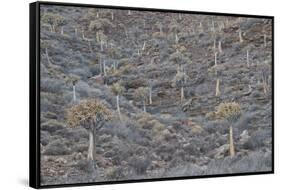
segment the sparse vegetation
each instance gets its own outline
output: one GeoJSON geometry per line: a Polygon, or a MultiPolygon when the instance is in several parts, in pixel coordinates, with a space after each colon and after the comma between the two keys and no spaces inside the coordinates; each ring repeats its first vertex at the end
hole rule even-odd
{"type": "Polygon", "coordinates": [[[92,182],[182,176],[204,175],[264,171],[270,171],[272,166],[270,158],[272,151],[271,117],[272,111],[272,70],[271,61],[272,34],[271,19],[229,17],[219,16],[135,11],[131,10],[105,9],[53,6],[41,6],[40,45],[40,123],[41,178],[43,185],[92,182]]]}

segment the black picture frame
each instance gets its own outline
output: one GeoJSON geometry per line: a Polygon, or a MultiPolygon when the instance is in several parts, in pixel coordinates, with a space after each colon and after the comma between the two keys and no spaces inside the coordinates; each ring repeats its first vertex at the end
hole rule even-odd
{"type": "Polygon", "coordinates": [[[35,188],[49,188],[62,187],[85,186],[91,185],[114,184],[126,183],[145,182],[188,179],[207,178],[221,177],[242,176],[249,175],[272,174],[274,173],[274,17],[272,16],[237,14],[228,13],[208,12],[194,11],[178,10],[160,9],[150,8],[128,7],[119,6],[97,5],[88,4],[68,3],[37,1],[39,2],[30,3],[30,16],[29,20],[30,34],[29,38],[30,40],[30,71],[29,84],[30,88],[29,95],[29,119],[30,123],[29,132],[29,186],[35,188]],[[243,17],[251,18],[272,19],[272,84],[272,92],[271,96],[272,100],[272,171],[256,172],[251,172],[228,174],[221,174],[198,176],[176,177],[149,179],[115,181],[97,182],[72,184],[50,185],[46,185],[42,186],[40,183],[40,5],[68,6],[75,7],[83,7],[102,8],[113,9],[145,11],[178,13],[189,14],[196,14],[205,15],[243,17]]]}

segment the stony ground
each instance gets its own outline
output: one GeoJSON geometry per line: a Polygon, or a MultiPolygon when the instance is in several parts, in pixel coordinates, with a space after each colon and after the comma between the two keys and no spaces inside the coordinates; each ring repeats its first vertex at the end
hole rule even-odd
{"type": "Polygon", "coordinates": [[[272,168],[272,112],[271,85],[272,41],[271,20],[265,19],[166,13],[111,10],[100,10],[84,8],[42,6],[41,15],[50,13],[61,16],[66,20],[62,34],[59,24],[53,32],[46,21],[42,20],[41,29],[41,161],[41,181],[42,185],[154,178],[268,171],[272,168]],[[88,138],[87,130],[80,128],[70,129],[65,122],[65,110],[73,105],[72,85],[67,82],[71,75],[79,78],[75,88],[78,101],[89,98],[100,99],[112,112],[116,112],[116,99],[111,90],[111,84],[120,81],[125,90],[119,101],[123,120],[116,119],[107,123],[98,133],[97,146],[97,167],[93,168],[87,160],[88,138]],[[210,117],[221,102],[238,102],[243,112],[239,119],[233,124],[236,155],[229,157],[229,141],[228,130],[230,125],[227,121],[210,117]],[[147,113],[142,112],[142,103],[136,95],[136,90],[140,87],[146,87],[152,84],[152,103],[146,102],[147,113]],[[184,102],[180,101],[180,87],[173,82],[179,66],[183,68],[187,77],[184,87],[184,102]],[[96,34],[102,30],[104,43],[102,48],[96,34]],[[220,79],[220,95],[216,96],[216,79],[220,79]],[[179,65],[174,57],[180,54],[183,58],[182,66],[179,65]],[[242,42],[238,36],[241,29],[242,42]],[[91,22],[97,24],[91,29],[91,22]],[[215,51],[218,57],[215,65],[215,51]],[[102,68],[106,68],[106,76],[102,68]],[[105,60],[105,65],[100,64],[105,60]],[[221,52],[219,46],[221,42],[221,52]]]}

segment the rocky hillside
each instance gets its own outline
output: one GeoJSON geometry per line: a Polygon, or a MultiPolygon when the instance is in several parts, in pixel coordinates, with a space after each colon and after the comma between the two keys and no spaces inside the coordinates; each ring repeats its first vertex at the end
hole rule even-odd
{"type": "Polygon", "coordinates": [[[263,171],[270,171],[272,166],[272,88],[271,84],[272,58],[272,24],[270,19],[185,14],[127,10],[85,8],[41,5],[41,62],[40,66],[41,78],[41,185],[138,179],[237,173],[263,171]],[[110,109],[112,113],[117,114],[117,101],[111,86],[117,83],[123,87],[123,93],[119,96],[120,112],[123,120],[117,118],[107,122],[97,135],[97,150],[96,167],[92,167],[91,162],[87,161],[88,143],[89,139],[87,131],[83,127],[69,128],[65,117],[66,110],[81,100],[93,98],[99,100],[110,109]],[[220,103],[237,103],[241,112],[235,120],[231,121],[218,116],[220,103]],[[231,125],[233,129],[233,139],[235,147],[235,155],[230,155],[229,129],[231,125]]]}

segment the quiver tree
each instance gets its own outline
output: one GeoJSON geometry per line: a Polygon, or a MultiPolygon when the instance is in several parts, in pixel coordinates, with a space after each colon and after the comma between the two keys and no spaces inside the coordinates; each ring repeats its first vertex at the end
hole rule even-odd
{"type": "Polygon", "coordinates": [[[49,55],[49,51],[48,50],[50,46],[50,44],[45,40],[40,40],[40,47],[44,52],[46,56],[48,64],[51,65],[52,65],[49,55]]]}
{"type": "Polygon", "coordinates": [[[266,71],[265,68],[264,71],[263,69],[261,73],[262,79],[262,81],[263,91],[265,95],[268,93],[269,89],[269,75],[266,71]]]}
{"type": "Polygon", "coordinates": [[[204,28],[202,24],[202,21],[200,21],[199,24],[199,33],[203,33],[204,32],[204,28]]]}
{"type": "Polygon", "coordinates": [[[121,53],[119,49],[117,48],[111,47],[113,48],[110,48],[108,53],[109,53],[110,56],[113,60],[113,69],[115,73],[118,68],[118,63],[117,59],[118,61],[121,57],[121,53]]]}
{"type": "Polygon", "coordinates": [[[124,90],[124,87],[122,86],[121,85],[118,81],[117,83],[114,83],[111,88],[112,92],[115,94],[116,98],[116,104],[117,110],[120,120],[122,120],[121,115],[119,103],[119,96],[123,94],[124,90]]]}
{"type": "Polygon", "coordinates": [[[175,76],[173,80],[173,83],[178,87],[180,87],[180,102],[182,103],[185,97],[184,98],[184,93],[185,77],[186,77],[184,72],[179,70],[178,70],[176,75],[175,76]]]}
{"type": "Polygon", "coordinates": [[[111,118],[111,114],[110,110],[106,108],[106,106],[99,101],[95,99],[91,99],[87,100],[83,100],[78,104],[66,110],[66,117],[68,125],[68,126],[72,128],[83,127],[88,131],[89,135],[89,141],[88,154],[87,158],[89,161],[93,161],[94,168],[96,165],[96,161],[95,163],[96,155],[96,145],[97,133],[101,127],[103,127],[106,121],[107,121],[111,118]]]}
{"type": "Polygon", "coordinates": [[[45,13],[41,18],[43,23],[49,24],[50,26],[50,28],[51,32],[55,32],[56,31],[56,27],[61,27],[62,32],[63,34],[62,30],[63,32],[63,26],[67,23],[65,18],[64,17],[57,14],[51,13],[45,13]]]}
{"type": "Polygon", "coordinates": [[[243,41],[243,39],[241,27],[240,26],[238,31],[239,35],[239,40],[241,44],[243,41]]]}
{"type": "Polygon", "coordinates": [[[156,25],[159,30],[159,33],[161,37],[163,34],[163,25],[161,21],[158,21],[157,20],[156,25]]]}
{"type": "Polygon", "coordinates": [[[102,35],[107,36],[104,34],[108,34],[110,32],[108,31],[112,29],[116,26],[114,24],[107,19],[105,18],[98,18],[100,19],[95,19],[90,22],[89,26],[89,30],[91,31],[95,31],[96,33],[96,37],[98,42],[104,42],[101,36],[102,35]]]}
{"type": "Polygon", "coordinates": [[[233,130],[232,126],[234,122],[238,120],[241,115],[241,108],[239,104],[235,102],[227,102],[225,103],[220,103],[218,107],[217,108],[216,115],[217,117],[226,121],[230,124],[229,131],[229,152],[231,157],[233,157],[235,154],[235,150],[233,134],[233,130]]]}
{"type": "Polygon", "coordinates": [[[72,97],[73,97],[72,99],[73,103],[76,103],[77,99],[76,92],[76,85],[78,81],[80,78],[78,76],[74,75],[71,74],[67,79],[67,84],[70,84],[72,87],[72,97]]]}
{"type": "Polygon", "coordinates": [[[169,33],[173,33],[176,45],[177,43],[178,45],[179,39],[178,35],[180,31],[180,27],[178,26],[180,26],[176,20],[174,20],[168,25],[169,33]]]}
{"type": "Polygon", "coordinates": [[[171,61],[177,64],[180,68],[179,70],[182,71],[183,69],[183,65],[185,64],[186,60],[184,59],[184,55],[180,52],[178,51],[174,53],[170,56],[170,61],[171,61]]]}
{"type": "Polygon", "coordinates": [[[135,94],[136,92],[137,99],[138,97],[141,101],[143,105],[143,112],[146,112],[146,101],[149,89],[146,87],[139,87],[138,89],[137,87],[135,94]]]}
{"type": "Polygon", "coordinates": [[[151,79],[152,80],[149,80],[148,84],[149,82],[148,86],[149,85],[148,89],[149,87],[149,103],[151,106],[152,102],[152,91],[155,84],[155,81],[151,79]]]}

